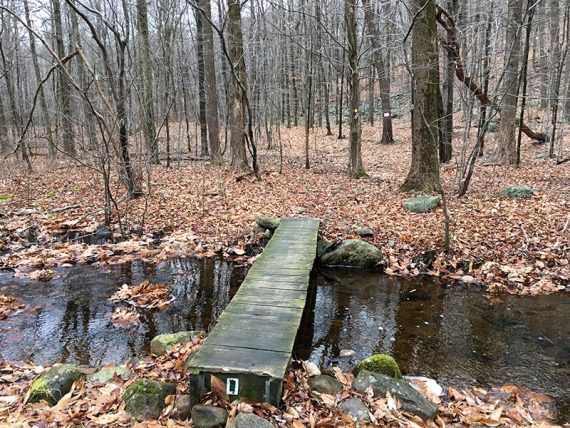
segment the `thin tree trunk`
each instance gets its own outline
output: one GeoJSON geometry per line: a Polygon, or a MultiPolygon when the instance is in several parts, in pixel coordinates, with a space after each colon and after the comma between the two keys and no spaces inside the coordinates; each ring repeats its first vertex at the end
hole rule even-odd
{"type": "Polygon", "coordinates": [[[198,10],[195,11],[197,42],[197,57],[198,79],[199,116],[201,151],[201,155],[204,156],[208,155],[208,146],[207,139],[208,135],[207,130],[206,105],[205,80],[205,67],[204,52],[203,29],[203,20],[202,13],[198,10]]]}
{"type": "Polygon", "coordinates": [[[394,142],[393,135],[392,119],[390,95],[390,88],[389,69],[387,68],[382,55],[380,43],[380,35],[378,30],[378,26],[375,15],[369,0],[363,0],[365,16],[365,22],[366,32],[372,37],[372,49],[373,61],[377,71],[383,116],[382,138],[381,143],[386,144],[390,144],[394,142]]]}
{"type": "MultiPolygon", "coordinates": [[[[72,156],[76,156],[76,151],[74,139],[72,102],[71,97],[71,89],[69,83],[63,71],[59,71],[58,88],[58,95],[61,111],[61,119],[63,131],[63,150],[68,154],[72,156]]],[[[60,0],[52,0],[52,10],[54,26],[54,35],[57,53],[60,59],[65,56],[64,38],[63,34],[62,19],[60,0]]]]}
{"type": "MultiPolygon", "coordinates": [[[[53,133],[46,100],[43,84],[39,90],[39,99],[42,116],[42,124],[45,128],[48,141],[48,152],[50,157],[54,157],[56,153],[53,140],[53,133]]],[[[36,81],[36,85],[39,85],[42,78],[39,65],[37,52],[36,48],[35,37],[30,28],[28,33],[30,44],[30,50],[32,58],[32,62],[34,71],[34,76],[36,81]]],[[[31,21],[30,17],[29,4],[28,0],[24,0],[24,9],[27,26],[31,28],[31,21]]]]}
{"type": "Polygon", "coordinates": [[[361,146],[361,122],[360,99],[360,85],[358,67],[358,49],[357,34],[356,11],[356,0],[345,0],[345,18],[348,46],[348,70],[350,74],[348,79],[348,91],[350,95],[350,126],[348,175],[354,178],[359,178],[367,176],[362,163],[361,146]]]}
{"type": "Polygon", "coordinates": [[[148,21],[147,0],[137,0],[137,24],[140,37],[141,57],[141,65],[143,82],[142,107],[143,124],[146,148],[151,163],[156,164],[160,162],[159,157],[158,142],[154,114],[153,89],[153,78],[150,53],[150,47],[148,21]]]}

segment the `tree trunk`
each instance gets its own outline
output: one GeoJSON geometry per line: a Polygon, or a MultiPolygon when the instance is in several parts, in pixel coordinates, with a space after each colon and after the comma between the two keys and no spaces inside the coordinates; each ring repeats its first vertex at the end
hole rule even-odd
{"type": "Polygon", "coordinates": [[[520,60],[521,52],[521,24],[523,0],[509,0],[508,5],[509,17],[506,30],[505,75],[503,83],[503,97],[501,103],[501,116],[498,134],[498,143],[493,160],[498,163],[508,165],[515,165],[517,160],[515,130],[517,121],[516,116],[518,100],[520,60]]]}
{"type": "Polygon", "coordinates": [[[246,149],[245,118],[245,110],[246,108],[243,91],[240,87],[240,83],[246,89],[246,70],[243,46],[243,36],[241,26],[241,6],[239,0],[228,0],[228,20],[227,29],[229,49],[229,55],[235,75],[232,82],[229,123],[230,133],[230,144],[232,151],[231,166],[236,169],[241,170],[248,169],[246,149]]]}
{"type": "MultiPolygon", "coordinates": [[[[454,105],[453,101],[454,91],[454,80],[455,76],[454,67],[455,56],[451,50],[446,49],[444,59],[444,76],[442,88],[442,105],[443,109],[441,113],[441,137],[439,151],[440,162],[445,163],[451,161],[453,149],[452,147],[453,133],[453,111],[454,105]]],[[[448,12],[454,17],[457,10],[457,0],[447,0],[448,12]]]]}
{"type": "MultiPolygon", "coordinates": [[[[58,98],[60,106],[62,127],[63,129],[63,150],[68,154],[72,156],[76,156],[76,151],[74,139],[72,102],[71,97],[71,90],[69,82],[63,71],[59,71],[58,76],[58,98]]],[[[54,35],[57,55],[61,60],[65,55],[64,38],[63,34],[62,19],[60,0],[52,0],[52,9],[54,28],[54,35]]]]}
{"type": "Polygon", "coordinates": [[[438,112],[437,103],[439,82],[438,75],[439,68],[435,6],[435,0],[413,0],[414,12],[417,16],[412,31],[412,51],[411,55],[413,108],[412,113],[412,158],[410,170],[401,188],[402,191],[417,191],[429,193],[439,193],[441,187],[439,178],[438,139],[438,112]]]}
{"type": "MultiPolygon", "coordinates": [[[[82,99],[82,107],[84,119],[85,121],[84,126],[86,130],[88,141],[88,148],[91,150],[95,150],[97,146],[97,133],[96,129],[97,119],[93,113],[89,104],[85,99],[82,99]]],[[[83,61],[79,61],[77,64],[77,72],[81,89],[85,94],[89,94],[90,81],[89,83],[88,71],[83,61]]],[[[70,10],[70,18],[72,26],[72,39],[75,46],[80,49],[83,49],[79,28],[78,17],[74,10],[70,10]]]]}
{"type": "Polygon", "coordinates": [[[376,19],[375,11],[373,10],[369,0],[363,0],[365,16],[365,25],[367,34],[371,37],[373,61],[377,71],[382,109],[383,119],[382,136],[381,143],[386,144],[390,144],[394,142],[393,135],[392,119],[390,95],[390,87],[389,70],[386,66],[381,50],[380,41],[380,36],[376,19]]]}
{"type": "Polygon", "coordinates": [[[348,84],[348,90],[350,98],[350,109],[349,113],[350,117],[349,154],[348,175],[354,178],[359,178],[367,176],[362,163],[361,146],[361,122],[360,99],[360,87],[358,67],[358,47],[357,34],[356,11],[356,0],[345,0],[344,4],[345,10],[345,18],[348,46],[348,69],[349,73],[348,84]]]}
{"type": "Polygon", "coordinates": [[[207,130],[206,105],[205,80],[205,67],[204,52],[203,29],[203,18],[202,13],[198,10],[195,11],[197,42],[197,47],[196,51],[197,53],[198,85],[199,105],[198,116],[200,127],[201,156],[205,156],[208,155],[207,130]]]}
{"type": "Polygon", "coordinates": [[[142,95],[142,108],[143,124],[146,148],[149,159],[152,164],[157,164],[160,162],[154,114],[153,89],[153,78],[150,53],[150,47],[148,21],[147,0],[137,0],[137,24],[140,38],[141,56],[141,65],[143,82],[142,95]]]}
{"type": "Polygon", "coordinates": [[[207,95],[207,107],[206,105],[208,135],[211,155],[214,162],[221,162],[222,158],[220,147],[219,132],[218,100],[216,72],[214,50],[214,45],[213,30],[210,22],[212,18],[210,0],[200,0],[199,4],[201,5],[205,15],[206,20],[203,27],[204,56],[205,62],[205,71],[207,95]]]}
{"type": "MultiPolygon", "coordinates": [[[[46,100],[43,84],[39,90],[39,99],[42,116],[42,124],[45,128],[48,141],[48,152],[50,157],[54,157],[56,153],[53,140],[53,133],[46,100]]],[[[34,75],[36,81],[36,85],[39,85],[42,78],[39,66],[38,58],[35,41],[35,37],[30,29],[28,32],[30,43],[30,52],[31,52],[34,75]]],[[[24,7],[26,22],[29,27],[32,25],[30,17],[29,4],[28,0],[24,0],[24,7]]]]}

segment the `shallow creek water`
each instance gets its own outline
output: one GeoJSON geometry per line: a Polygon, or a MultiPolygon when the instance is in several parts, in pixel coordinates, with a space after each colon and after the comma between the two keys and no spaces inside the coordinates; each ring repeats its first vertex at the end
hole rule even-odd
{"type": "MultiPolygon", "coordinates": [[[[294,357],[311,360],[321,366],[339,365],[348,371],[361,358],[380,352],[393,354],[405,373],[432,377],[445,385],[486,387],[512,383],[554,396],[562,421],[570,417],[570,295],[543,296],[534,298],[507,296],[488,298],[478,290],[459,286],[449,287],[430,280],[406,280],[368,272],[340,269],[320,269],[313,272],[308,302],[294,352],[294,357]],[[340,350],[355,350],[353,357],[339,358],[340,350]]],[[[221,260],[175,259],[155,265],[138,262],[103,268],[80,266],[59,270],[58,277],[47,283],[14,278],[10,273],[0,273],[0,292],[17,297],[29,307],[23,312],[0,322],[0,359],[48,365],[57,362],[69,362],[94,366],[112,363],[120,364],[135,356],[148,352],[149,342],[157,334],[196,329],[209,329],[235,293],[246,274],[246,270],[221,260]],[[169,284],[176,299],[167,311],[142,313],[140,324],[126,329],[111,325],[112,302],[107,299],[123,284],[136,284],[145,279],[169,284]]]]}

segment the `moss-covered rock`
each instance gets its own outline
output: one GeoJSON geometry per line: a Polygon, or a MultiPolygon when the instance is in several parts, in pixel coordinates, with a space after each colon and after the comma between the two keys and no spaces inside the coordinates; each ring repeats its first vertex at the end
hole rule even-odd
{"type": "Polygon", "coordinates": [[[375,373],[377,373],[397,379],[402,379],[400,368],[394,358],[385,354],[376,354],[359,362],[355,369],[355,374],[358,374],[360,371],[365,370],[375,373]]]}
{"type": "Polygon", "coordinates": [[[535,193],[535,190],[525,185],[515,185],[504,188],[501,192],[501,196],[506,198],[513,199],[524,199],[532,197],[535,193]]]}
{"type": "Polygon", "coordinates": [[[157,419],[160,415],[165,406],[165,400],[167,396],[175,394],[177,387],[173,384],[146,379],[139,379],[130,385],[126,390],[123,396],[126,409],[136,420],[157,419]]]}
{"type": "Polygon", "coordinates": [[[420,252],[413,257],[412,262],[417,265],[424,266],[422,267],[430,268],[436,260],[438,252],[434,249],[427,249],[420,252]]]}
{"type": "Polygon", "coordinates": [[[152,354],[163,355],[167,353],[170,348],[177,344],[191,342],[193,337],[198,336],[203,336],[205,333],[202,331],[184,331],[182,332],[159,335],[153,338],[150,344],[152,354]]]}
{"type": "Polygon", "coordinates": [[[364,268],[372,268],[379,264],[382,260],[382,255],[379,249],[369,243],[359,240],[344,240],[339,245],[331,246],[320,256],[320,261],[323,266],[338,266],[364,268]]]}
{"type": "Polygon", "coordinates": [[[132,373],[130,369],[120,366],[122,367],[105,367],[99,370],[99,371],[88,377],[88,380],[92,382],[107,383],[111,382],[115,376],[122,378],[123,380],[127,380],[132,377],[132,373]]]}
{"type": "Polygon", "coordinates": [[[266,229],[274,230],[277,229],[280,223],[280,219],[276,217],[267,216],[263,215],[257,215],[255,220],[257,225],[266,229]]]}
{"type": "Polygon", "coordinates": [[[76,380],[83,377],[83,373],[74,365],[68,364],[64,364],[51,368],[35,380],[30,387],[24,399],[24,403],[36,403],[43,400],[54,406],[64,395],[68,393],[71,387],[76,380]]]}
{"type": "Polygon", "coordinates": [[[378,373],[374,373],[366,370],[362,370],[353,382],[353,387],[360,392],[366,392],[369,387],[371,388],[375,397],[384,398],[388,392],[400,401],[403,410],[418,416],[425,420],[430,419],[434,419],[437,415],[437,409],[435,405],[428,400],[403,379],[398,380],[378,373]]]}
{"type": "Polygon", "coordinates": [[[323,256],[331,247],[333,247],[334,243],[329,241],[325,239],[319,238],[317,242],[317,257],[319,258],[323,256]]]}
{"type": "Polygon", "coordinates": [[[424,195],[404,200],[403,203],[405,210],[416,213],[426,213],[431,211],[438,207],[440,203],[440,196],[435,196],[424,195]]]}

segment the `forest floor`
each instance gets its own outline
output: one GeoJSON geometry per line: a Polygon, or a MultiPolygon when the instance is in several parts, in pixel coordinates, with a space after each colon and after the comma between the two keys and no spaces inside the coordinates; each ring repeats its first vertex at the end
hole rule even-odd
{"type": "Polygon", "coordinates": [[[310,135],[311,169],[304,169],[304,131],[302,127],[282,129],[283,169],[279,174],[279,149],[260,149],[261,181],[249,175],[238,181],[239,173],[204,162],[173,161],[171,169],[158,165],[145,177],[147,196],[128,201],[123,195],[124,189],[115,177],[114,186],[121,214],[115,216],[115,235],[119,217],[124,228],[134,232],[128,240],[114,244],[90,245],[69,238],[94,230],[103,221],[101,176],[92,169],[64,162],[56,164],[36,162],[32,173],[27,173],[20,164],[2,168],[0,179],[0,268],[16,269],[17,274],[48,280],[56,266],[78,263],[118,263],[137,258],[160,260],[181,255],[228,256],[246,263],[255,261],[250,246],[259,243],[263,236],[252,232],[256,214],[317,217],[323,221],[322,234],[326,239],[337,240],[358,237],[350,230],[355,226],[364,226],[374,231],[374,237],[366,239],[384,252],[387,274],[408,276],[425,275],[437,276],[446,280],[481,284],[490,292],[504,291],[529,295],[547,294],[564,290],[570,279],[570,161],[556,166],[556,161],[537,157],[547,149],[524,139],[522,168],[487,166],[478,161],[468,195],[462,198],[456,197],[457,175],[462,149],[462,130],[456,130],[455,157],[440,170],[450,215],[451,252],[443,252],[444,216],[441,208],[427,214],[412,214],[403,210],[402,201],[413,196],[397,191],[409,169],[411,151],[409,123],[395,120],[395,145],[379,145],[379,128],[365,127],[363,133],[363,162],[369,178],[356,180],[346,177],[348,141],[325,136],[320,129],[310,135]],[[512,184],[526,184],[537,191],[532,198],[523,200],[505,199],[500,196],[501,189],[512,184]],[[428,264],[414,263],[413,258],[424,250],[435,250],[435,256],[428,264]]]}
{"type": "MultiPolygon", "coordinates": [[[[385,271],[392,275],[414,276],[426,274],[447,280],[482,284],[488,291],[535,295],[564,291],[570,279],[570,163],[560,164],[536,157],[546,149],[524,141],[522,169],[477,165],[469,193],[465,198],[454,197],[459,158],[441,168],[451,221],[451,252],[443,253],[444,216],[441,208],[426,214],[410,214],[403,209],[402,201],[412,195],[397,192],[409,169],[411,149],[408,123],[395,122],[396,145],[378,145],[379,131],[365,126],[363,134],[363,161],[370,178],[354,180],[345,176],[348,141],[324,136],[320,131],[310,134],[311,170],[304,169],[304,139],[302,127],[282,131],[284,170],[279,174],[279,150],[260,150],[261,181],[206,162],[174,162],[169,170],[163,164],[153,168],[146,180],[146,196],[131,201],[123,197],[124,189],[116,177],[113,185],[120,209],[121,226],[134,233],[125,241],[92,246],[72,238],[93,230],[102,223],[102,179],[95,170],[65,162],[51,164],[36,161],[32,174],[16,163],[4,166],[0,173],[0,269],[15,269],[16,275],[48,280],[57,274],[55,268],[81,263],[120,263],[139,258],[157,261],[180,256],[224,256],[248,265],[256,259],[252,248],[263,243],[262,233],[253,233],[256,214],[317,217],[323,221],[322,234],[329,241],[356,237],[349,229],[354,226],[368,226],[375,234],[367,240],[381,249],[386,259],[385,271]],[[525,184],[538,191],[531,199],[515,200],[500,198],[500,189],[511,184],[525,184]],[[412,261],[422,250],[437,250],[433,262],[426,266],[412,261]]],[[[50,408],[46,403],[22,405],[23,395],[33,379],[46,368],[5,362],[0,363],[0,426],[60,426],[79,421],[88,425],[131,426],[131,421],[120,398],[129,381],[100,386],[78,381],[60,403],[50,408]]],[[[347,373],[336,373],[346,388],[336,397],[312,397],[307,386],[307,371],[295,363],[286,380],[286,407],[279,409],[265,405],[230,404],[215,396],[206,400],[226,407],[233,418],[238,411],[256,413],[281,426],[355,426],[337,407],[339,401],[354,395],[364,400],[377,423],[392,426],[427,426],[420,420],[404,413],[392,398],[375,400],[350,388],[352,377],[347,373]]],[[[444,399],[426,395],[439,404],[439,419],[430,426],[481,425],[550,425],[549,398],[509,385],[491,390],[449,388],[444,399]]],[[[134,366],[135,375],[176,382],[181,393],[188,385],[181,365],[194,343],[161,357],[145,357],[134,366]]],[[[0,295],[0,320],[20,310],[19,301],[0,295]]],[[[173,404],[172,398],[161,419],[138,426],[179,426],[187,423],[168,418],[173,404]]],[[[455,154],[461,153],[461,134],[458,130],[455,154]]],[[[116,214],[113,231],[118,237],[119,233],[116,214]]]]}
{"type": "MultiPolygon", "coordinates": [[[[422,427],[441,428],[448,426],[521,426],[552,427],[553,415],[551,411],[552,398],[512,385],[489,389],[474,388],[460,389],[448,388],[442,397],[426,383],[418,383],[419,391],[438,407],[438,416],[435,421],[423,421],[418,417],[403,411],[399,402],[388,394],[386,398],[374,398],[372,392],[360,393],[351,387],[355,376],[335,369],[335,377],[343,383],[343,390],[334,396],[325,394],[312,393],[308,385],[309,372],[307,364],[294,360],[285,378],[284,387],[284,404],[280,409],[264,402],[252,405],[236,401],[230,403],[224,388],[213,387],[213,391],[203,400],[203,404],[219,406],[228,410],[230,423],[238,413],[253,413],[271,422],[273,426],[299,428],[314,427],[332,428],[337,427],[353,428],[357,426],[352,419],[338,408],[339,403],[351,397],[360,398],[368,409],[371,422],[358,425],[363,428],[380,426],[418,428],[422,427]]],[[[0,363],[0,385],[8,385],[0,390],[0,426],[13,427],[52,427],[81,425],[91,426],[133,427],[138,428],[193,426],[188,422],[177,418],[176,397],[187,392],[188,378],[183,366],[188,354],[201,346],[201,341],[181,345],[177,345],[164,356],[151,356],[138,360],[129,366],[134,374],[133,379],[126,381],[117,376],[109,383],[87,382],[82,379],[76,381],[69,392],[55,405],[50,407],[45,401],[35,404],[23,404],[23,398],[30,384],[45,368],[24,364],[0,363]],[[158,420],[134,422],[121,399],[126,388],[134,381],[142,377],[177,384],[176,396],[171,395],[166,398],[166,407],[158,420]]]]}

